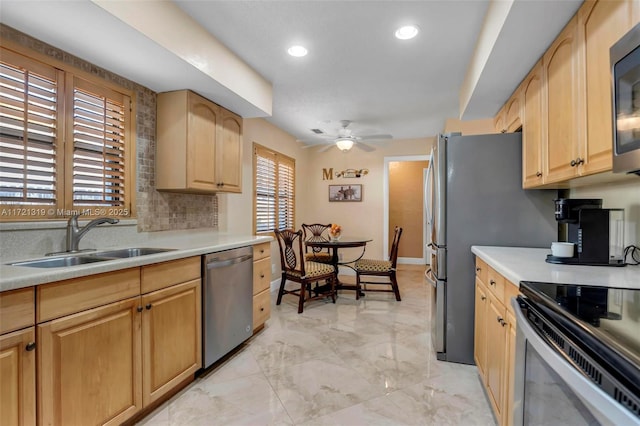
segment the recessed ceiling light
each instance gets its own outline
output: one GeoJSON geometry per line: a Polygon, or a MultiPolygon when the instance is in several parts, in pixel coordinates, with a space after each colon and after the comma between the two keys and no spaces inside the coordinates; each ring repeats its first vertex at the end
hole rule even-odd
{"type": "Polygon", "coordinates": [[[302,46],[298,45],[294,45],[296,46],[293,46],[288,49],[288,53],[292,56],[297,57],[301,57],[306,56],[308,52],[306,48],[302,46]]]}
{"type": "Polygon", "coordinates": [[[414,38],[418,33],[419,32],[419,28],[417,26],[413,25],[407,25],[409,26],[405,26],[398,28],[395,32],[395,37],[402,40],[406,40],[414,38]]]}

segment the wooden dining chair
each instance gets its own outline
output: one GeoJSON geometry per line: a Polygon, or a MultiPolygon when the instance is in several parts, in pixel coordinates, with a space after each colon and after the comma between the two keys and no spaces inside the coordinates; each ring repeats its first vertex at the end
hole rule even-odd
{"type": "Polygon", "coordinates": [[[302,313],[304,303],[311,300],[320,299],[330,295],[334,304],[336,293],[335,288],[336,274],[333,266],[315,261],[305,260],[303,249],[303,230],[286,229],[281,231],[275,231],[280,250],[282,277],[276,304],[280,305],[283,294],[294,294],[299,297],[298,308],[298,313],[302,313]],[[287,280],[299,283],[300,288],[291,290],[284,289],[287,280]],[[317,286],[318,282],[325,282],[324,286],[317,286]],[[311,286],[315,282],[316,286],[313,290],[311,286]]]}
{"type": "Polygon", "coordinates": [[[360,259],[355,262],[354,267],[356,274],[356,299],[359,299],[362,288],[364,284],[365,291],[393,292],[397,301],[401,301],[401,298],[396,276],[396,269],[398,253],[398,248],[403,229],[396,226],[393,240],[389,256],[389,260],[365,259],[360,259]],[[387,277],[389,281],[365,281],[361,279],[365,276],[387,277]],[[367,288],[367,284],[372,285],[390,285],[392,289],[371,289],[367,288]]]}
{"type": "MultiPolygon", "coordinates": [[[[315,223],[317,224],[302,224],[302,228],[305,242],[317,242],[319,241],[324,242],[329,240],[327,235],[328,231],[331,227],[331,224],[327,225],[315,223]]],[[[309,247],[305,245],[305,259],[317,262],[326,263],[331,263],[332,259],[332,256],[328,248],[324,249],[320,247],[309,247]]]]}

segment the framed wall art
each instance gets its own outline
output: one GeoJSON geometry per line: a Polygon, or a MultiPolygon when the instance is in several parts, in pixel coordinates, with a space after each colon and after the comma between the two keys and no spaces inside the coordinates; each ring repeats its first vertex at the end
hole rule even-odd
{"type": "Polygon", "coordinates": [[[329,202],[358,202],[362,201],[362,184],[350,184],[348,185],[329,185],[329,202]]]}

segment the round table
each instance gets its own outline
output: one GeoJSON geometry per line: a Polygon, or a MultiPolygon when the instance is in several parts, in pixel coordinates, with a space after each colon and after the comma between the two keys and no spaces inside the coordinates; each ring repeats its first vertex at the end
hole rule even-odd
{"type": "MultiPolygon", "coordinates": [[[[340,265],[351,267],[350,264],[355,262],[363,257],[366,249],[366,244],[372,240],[371,238],[361,237],[357,237],[341,236],[338,240],[320,241],[308,241],[304,244],[309,247],[324,248],[331,249],[332,256],[331,261],[336,273],[336,278],[338,275],[338,269],[340,265]],[[338,251],[341,248],[356,248],[358,247],[362,247],[362,253],[354,259],[347,261],[340,261],[338,251]]],[[[356,290],[356,285],[346,285],[339,282],[339,279],[336,283],[336,290],[343,289],[356,290]]]]}

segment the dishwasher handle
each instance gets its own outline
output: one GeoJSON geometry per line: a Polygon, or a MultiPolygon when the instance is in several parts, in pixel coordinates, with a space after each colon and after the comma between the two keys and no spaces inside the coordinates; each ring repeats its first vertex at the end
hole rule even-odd
{"type": "Polygon", "coordinates": [[[245,255],[238,257],[224,260],[220,260],[214,259],[207,261],[206,266],[206,270],[221,268],[241,263],[252,259],[253,255],[245,255]]]}

